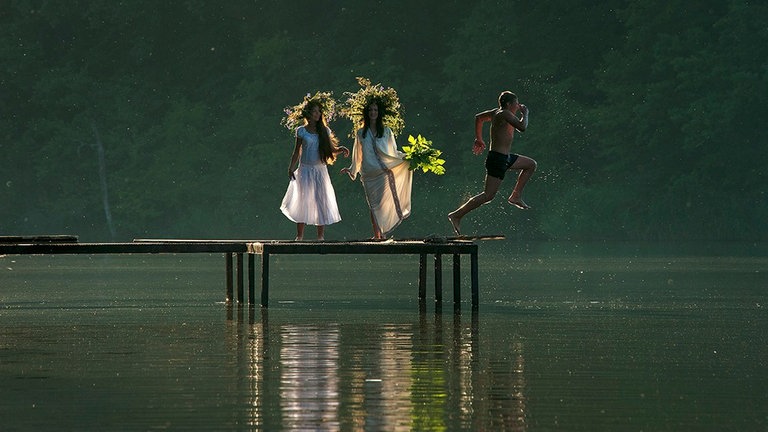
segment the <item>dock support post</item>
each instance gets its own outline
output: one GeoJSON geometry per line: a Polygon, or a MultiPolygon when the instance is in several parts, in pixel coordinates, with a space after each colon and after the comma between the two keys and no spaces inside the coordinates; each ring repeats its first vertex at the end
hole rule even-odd
{"type": "Polygon", "coordinates": [[[233,262],[232,253],[226,253],[225,256],[226,283],[226,302],[231,303],[233,299],[233,262]]]}
{"type": "Polygon", "coordinates": [[[262,286],[261,293],[261,307],[266,308],[268,307],[269,285],[269,253],[263,250],[262,254],[261,277],[261,282],[262,286]]]}
{"type": "Polygon", "coordinates": [[[421,301],[426,299],[426,278],[427,272],[426,265],[427,267],[426,260],[427,258],[426,254],[420,254],[419,271],[419,290],[418,297],[421,301]]]}
{"type": "Polygon", "coordinates": [[[479,292],[478,261],[478,254],[477,249],[471,253],[471,280],[472,302],[472,307],[477,309],[479,302],[479,292]]]}
{"type": "Polygon", "coordinates": [[[255,304],[255,259],[254,254],[248,253],[248,285],[249,293],[248,297],[249,305],[254,306],[255,304]]]}
{"type": "Polygon", "coordinates": [[[455,305],[460,304],[461,300],[460,287],[460,254],[454,254],[453,257],[453,301],[455,305]]]}
{"type": "Polygon", "coordinates": [[[237,253],[237,299],[240,304],[244,303],[244,286],[243,279],[244,275],[243,266],[243,253],[237,253]]]}
{"type": "Polygon", "coordinates": [[[442,302],[442,255],[438,253],[439,254],[435,254],[435,262],[434,260],[435,268],[435,300],[438,304],[442,302]]]}

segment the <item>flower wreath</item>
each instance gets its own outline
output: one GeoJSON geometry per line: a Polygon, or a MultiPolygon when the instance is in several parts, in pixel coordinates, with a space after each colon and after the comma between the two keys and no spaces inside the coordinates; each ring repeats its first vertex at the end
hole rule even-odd
{"type": "Polygon", "coordinates": [[[336,113],[335,109],[336,101],[332,96],[332,92],[317,92],[313,95],[307,93],[302,102],[292,107],[287,107],[283,110],[286,116],[282,118],[281,125],[285,126],[289,131],[293,132],[299,127],[304,125],[309,113],[307,111],[310,104],[317,103],[320,107],[326,123],[329,123],[335,119],[336,113]]]}
{"type": "MultiPolygon", "coordinates": [[[[396,90],[390,87],[385,88],[380,84],[372,85],[369,79],[362,77],[357,77],[358,84],[362,87],[356,92],[345,92],[346,100],[343,102],[339,112],[340,116],[351,120],[355,128],[361,127],[364,122],[365,109],[373,102],[377,102],[382,118],[383,124],[391,129],[394,135],[398,136],[400,132],[404,129],[403,111],[396,90]]],[[[349,136],[354,137],[354,130],[349,136]]]]}

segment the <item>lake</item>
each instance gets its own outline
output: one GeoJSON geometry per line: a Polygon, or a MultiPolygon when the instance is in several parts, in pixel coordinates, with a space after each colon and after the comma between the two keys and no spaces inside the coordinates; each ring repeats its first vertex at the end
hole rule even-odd
{"type": "Polygon", "coordinates": [[[434,303],[433,274],[428,273],[428,300],[421,305],[418,300],[418,256],[272,256],[269,310],[224,304],[224,258],[218,255],[80,256],[6,256],[0,258],[0,430],[80,430],[449,431],[766,431],[768,422],[768,245],[759,243],[678,244],[638,243],[519,243],[507,240],[480,242],[480,307],[470,308],[468,259],[462,266],[462,306],[456,311],[451,301],[451,265],[445,265],[443,304],[434,303]]]}

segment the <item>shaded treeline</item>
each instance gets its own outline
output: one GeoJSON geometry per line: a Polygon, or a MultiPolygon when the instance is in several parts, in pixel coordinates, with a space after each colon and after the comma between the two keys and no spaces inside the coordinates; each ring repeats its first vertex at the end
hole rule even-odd
{"type": "MultiPolygon", "coordinates": [[[[297,103],[306,93],[330,89],[337,97],[356,88],[356,75],[397,88],[405,109],[406,130],[399,142],[420,132],[445,152],[447,175],[415,175],[413,215],[396,233],[403,236],[450,233],[445,214],[482,188],[483,158],[471,155],[475,112],[495,106],[500,90],[514,90],[531,109],[530,129],[517,137],[514,150],[537,159],[540,168],[525,193],[534,210],[522,213],[503,204],[515,178],[511,174],[496,201],[470,215],[463,224],[468,232],[499,232],[513,238],[602,239],[768,239],[765,167],[768,160],[764,122],[768,109],[768,4],[741,1],[665,2],[517,1],[322,1],[318,2],[78,1],[7,0],[0,5],[0,234],[68,233],[93,241],[140,237],[291,238],[294,227],[277,209],[288,182],[285,172],[292,147],[292,134],[279,126],[283,107],[297,103]]],[[[344,221],[328,230],[328,238],[361,238],[371,233],[361,186],[338,174],[346,159],[330,168],[344,221]]],[[[338,120],[330,125],[349,147],[350,122],[338,120]]]]}

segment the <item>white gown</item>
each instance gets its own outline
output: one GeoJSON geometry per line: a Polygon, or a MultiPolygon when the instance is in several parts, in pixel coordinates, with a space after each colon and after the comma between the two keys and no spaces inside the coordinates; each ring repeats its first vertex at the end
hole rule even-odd
{"type": "Polygon", "coordinates": [[[410,215],[411,207],[412,173],[408,161],[404,160],[404,154],[398,150],[391,128],[385,127],[384,133],[381,138],[375,137],[370,131],[362,138],[362,130],[357,131],[352,154],[352,163],[349,175],[354,180],[359,172],[361,177],[369,207],[383,235],[387,236],[406,218],[410,215]]]}
{"type": "Polygon", "coordinates": [[[284,215],[293,222],[311,225],[329,225],[341,221],[334,189],[328,173],[327,165],[320,159],[318,147],[318,135],[310,133],[303,126],[296,129],[296,136],[302,139],[300,161],[299,165],[294,173],[295,179],[290,181],[280,208],[284,215]]]}

